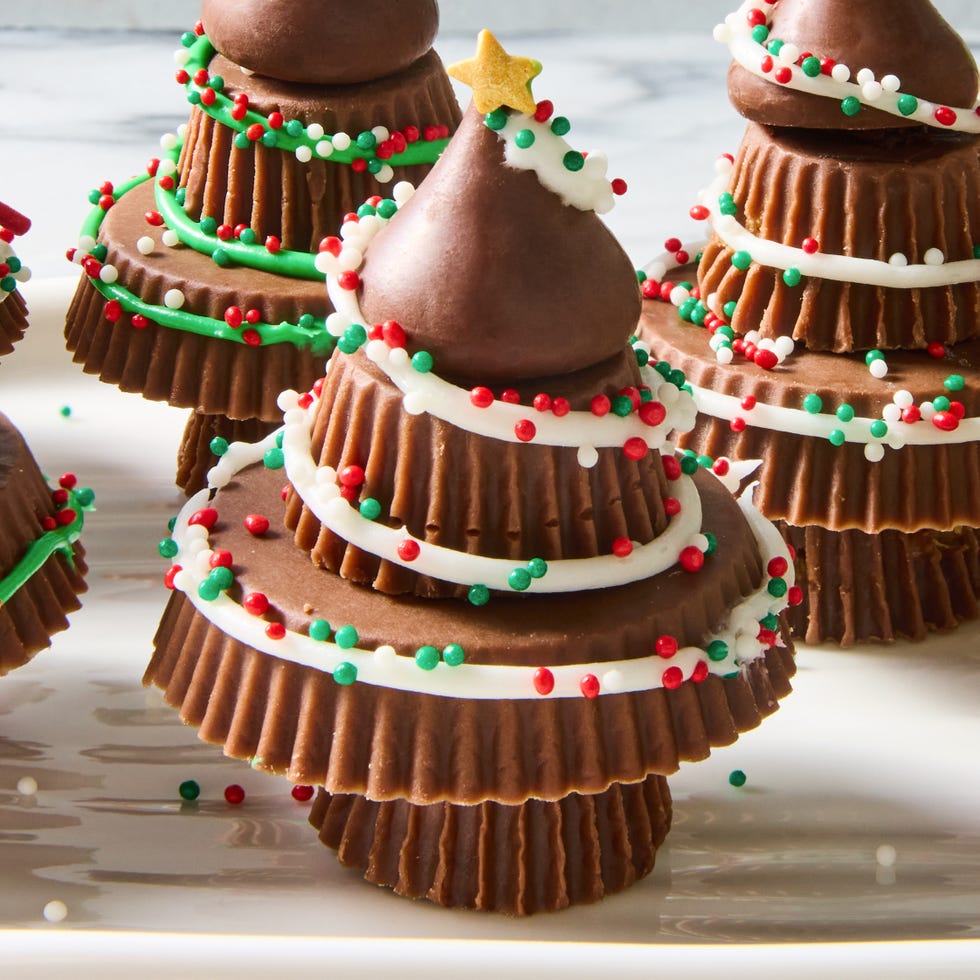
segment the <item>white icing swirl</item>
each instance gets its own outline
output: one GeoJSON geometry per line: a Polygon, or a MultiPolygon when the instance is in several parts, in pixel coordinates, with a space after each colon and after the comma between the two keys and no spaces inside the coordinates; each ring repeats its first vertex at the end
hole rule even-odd
{"type": "Polygon", "coordinates": [[[831,74],[808,75],[795,63],[800,53],[796,46],[787,44],[783,53],[772,55],[773,67],[768,72],[763,69],[763,62],[770,54],[766,45],[754,40],[748,14],[755,9],[763,11],[766,26],[771,25],[773,12],[779,0],[746,0],[738,10],[730,14],[714,30],[715,39],[727,45],[734,60],[748,72],[774,85],[842,102],[849,98],[888,114],[932,127],[968,133],[980,133],[980,117],[977,103],[970,107],[942,107],[923,99],[916,99],[915,111],[903,113],[899,105],[912,94],[900,91],[900,81],[892,74],[877,80],[869,69],[863,68],[850,81],[852,73],[848,67],[838,64],[831,74]],[[952,110],[956,119],[949,125],[936,117],[937,108],[952,110]],[[782,83],[774,78],[776,69],[785,69],[789,74],[782,83]]]}
{"type": "MultiPolygon", "coordinates": [[[[176,519],[173,536],[179,550],[173,561],[181,567],[173,577],[174,588],[183,592],[198,612],[227,635],[261,653],[332,674],[344,663],[355,667],[357,682],[408,692],[469,699],[529,699],[583,697],[582,679],[591,676],[599,682],[598,695],[653,690],[664,687],[664,671],[676,667],[685,681],[696,671],[726,677],[765,653],[769,643],[760,638],[759,621],[784,609],[787,600],[769,594],[770,577],[766,577],[759,588],[732,608],[727,621],[713,632],[707,643],[719,641],[728,647],[723,659],[712,660],[701,647],[683,647],[666,659],[654,653],[634,659],[547,667],[555,686],[546,694],[539,693],[534,684],[539,667],[461,664],[453,667],[441,660],[431,671],[420,668],[412,657],[399,655],[387,644],[371,650],[312,639],[309,635],[288,629],[280,639],[273,639],[266,633],[267,620],[250,614],[223,591],[213,600],[202,599],[197,589],[211,572],[208,530],[201,525],[188,523],[195,512],[207,505],[212,490],[205,489],[189,499],[176,519]]],[[[788,588],[794,584],[793,567],[788,548],[775,528],[757,512],[746,493],[738,499],[766,565],[774,558],[783,558],[787,567],[782,578],[788,588]]],[[[208,476],[212,488],[224,486],[244,467],[261,461],[267,451],[277,445],[278,433],[256,444],[234,443],[208,476]]]]}
{"type": "Polygon", "coordinates": [[[718,161],[716,178],[699,196],[699,201],[710,213],[709,223],[717,237],[732,250],[747,252],[755,263],[782,270],[797,269],[801,275],[827,280],[896,289],[917,289],[953,285],[980,280],[980,258],[948,262],[936,261],[937,250],[927,250],[926,256],[935,261],[915,265],[901,264],[894,255],[889,262],[817,251],[811,254],[798,247],[790,246],[758,237],[739,223],[735,216],[721,213],[719,199],[728,187],[733,165],[724,157],[718,161]]]}

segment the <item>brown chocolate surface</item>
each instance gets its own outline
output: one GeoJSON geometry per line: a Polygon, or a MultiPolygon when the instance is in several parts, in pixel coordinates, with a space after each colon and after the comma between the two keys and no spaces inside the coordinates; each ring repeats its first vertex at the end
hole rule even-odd
{"type": "Polygon", "coordinates": [[[360,0],[356,4],[340,0],[202,0],[202,19],[206,33],[217,49],[235,62],[260,75],[294,82],[318,84],[352,84],[399,72],[429,50],[438,30],[439,14],[437,0],[360,0]]]}
{"type": "MultiPolygon", "coordinates": [[[[84,574],[86,570],[83,547],[76,542],[72,564],[60,552],[52,556],[0,609],[0,676],[30,660],[35,653],[49,645],[51,635],[67,627],[66,613],[79,609],[77,594],[85,591],[84,574]]],[[[41,519],[55,513],[50,492],[29,449],[18,431],[4,416],[0,415],[0,578],[5,577],[22,557],[28,546],[42,534],[41,519]]]]}
{"type": "MultiPolygon", "coordinates": [[[[381,184],[370,172],[356,173],[350,166],[315,157],[303,164],[291,153],[259,144],[240,150],[233,145],[234,132],[195,107],[191,112],[180,168],[186,211],[195,221],[207,215],[233,226],[247,224],[263,239],[276,234],[285,249],[315,251],[323,237],[338,234],[343,217],[373,195],[390,196],[392,184],[381,184]]],[[[264,116],[279,110],[285,119],[320,124],[328,135],[343,131],[352,137],[381,125],[393,132],[408,127],[445,126],[454,131],[461,113],[439,57],[431,51],[408,68],[384,79],[355,86],[302,86],[249,75],[220,55],[213,59],[208,69],[225,80],[225,93],[232,98],[240,92],[248,95],[250,108],[264,116]]],[[[431,169],[428,164],[396,168],[396,179],[418,184],[431,169]]]]}
{"type": "Polygon", "coordinates": [[[362,873],[366,880],[411,898],[424,898],[444,906],[524,915],[592,902],[630,886],[652,870],[657,850],[670,827],[671,801],[665,777],[651,776],[638,784],[618,785],[592,797],[573,793],[554,804],[535,800],[514,807],[488,802],[473,806],[457,806],[446,802],[419,807],[402,800],[379,804],[355,795],[331,795],[320,789],[308,817],[324,844],[336,850],[341,863],[362,873]],[[496,841],[496,847],[486,847],[488,838],[496,841]]]}
{"type": "MultiPolygon", "coordinates": [[[[212,627],[178,594],[173,597],[158,632],[155,655],[144,680],[158,684],[204,739],[222,744],[229,755],[251,759],[255,767],[287,773],[293,780],[324,785],[332,793],[362,793],[375,800],[523,803],[530,798],[557,800],[571,792],[598,793],[616,782],[641,780],[652,772],[671,773],[683,759],[699,759],[760,721],[789,690],[790,652],[776,649],[735,676],[645,692],[547,701],[468,700],[410,694],[359,683],[343,688],[325,674],[256,653],[212,627]]],[[[361,646],[392,642],[399,654],[411,656],[422,644],[461,643],[470,663],[558,664],[647,655],[657,635],[670,632],[682,643],[701,641],[762,575],[757,551],[734,501],[709,475],[696,477],[719,549],[694,578],[680,569],[625,588],[576,595],[500,598],[479,609],[458,601],[396,599],[356,585],[313,567],[278,522],[259,540],[241,526],[246,513],[277,514],[283,474],[256,466],[218,492],[212,546],[232,551],[238,589],[264,591],[287,626],[302,628],[315,616],[357,625],[361,646]]]]}
{"type": "MultiPolygon", "coordinates": [[[[818,524],[834,530],[856,528],[871,532],[890,528],[906,532],[927,528],[942,530],[962,524],[980,527],[980,442],[887,448],[883,460],[872,464],[864,459],[863,446],[849,443],[835,448],[828,440],[781,433],[748,425],[742,433],[732,432],[728,418],[717,420],[701,412],[696,429],[682,441],[713,456],[764,460],[756,503],[765,516],[798,525],[818,524]]],[[[819,394],[827,412],[844,403],[850,404],[859,416],[879,418],[882,409],[899,389],[911,391],[917,403],[947,393],[942,381],[954,372],[965,376],[965,389],[950,395],[963,403],[967,417],[980,414],[980,343],[961,344],[939,361],[919,352],[889,352],[887,377],[879,380],[871,376],[862,356],[799,351],[771,372],[739,358],[727,367],[718,363],[708,345],[708,331],[681,321],[674,306],[657,301],[645,302],[640,332],[652,345],[655,356],[668,361],[698,387],[741,398],[750,394],[763,403],[801,409],[806,394],[819,394]]],[[[680,269],[675,281],[691,277],[680,269]]]]}
{"type": "Polygon", "coordinates": [[[210,447],[214,438],[222,438],[230,444],[234,442],[257,442],[264,438],[281,425],[281,419],[266,421],[259,419],[232,419],[222,415],[208,415],[191,411],[178,450],[176,484],[189,496],[206,486],[208,473],[218,460],[210,447]]]}
{"type": "MultiPolygon", "coordinates": [[[[600,450],[598,463],[590,469],[579,465],[575,448],[499,443],[488,453],[486,440],[425,414],[414,416],[404,413],[402,393],[362,354],[352,357],[337,355],[330,363],[313,428],[313,458],[337,471],[356,463],[367,474],[358,499],[374,498],[395,526],[405,525],[416,539],[467,552],[526,561],[531,556],[550,561],[561,558],[584,558],[611,553],[617,536],[647,544],[667,525],[663,499],[676,493],[665,477],[658,453],[649,453],[640,461],[630,461],[619,447],[600,450]]],[[[420,577],[410,570],[366,554],[325,529],[298,497],[292,497],[287,511],[286,524],[296,532],[297,547],[312,553],[313,560],[347,578],[389,593],[413,592],[430,597],[465,596],[468,588],[420,577]]],[[[567,391],[583,410],[592,393],[616,394],[623,386],[640,383],[635,357],[625,350],[621,357],[593,372],[543,382],[540,389],[558,396],[567,391]]],[[[538,416],[528,397],[525,401],[530,418],[538,416]]]]}
{"type": "Polygon", "coordinates": [[[439,373],[467,386],[555,376],[602,362],[620,353],[635,324],[640,302],[634,266],[597,215],[564,204],[557,195],[543,187],[536,174],[503,165],[503,144],[472,106],[436,167],[409,202],[371,244],[361,274],[361,308],[370,323],[396,319],[408,332],[410,350],[428,350],[439,373]]]}
{"type": "MultiPolygon", "coordinates": [[[[889,73],[901,79],[902,91],[938,105],[971,108],[975,103],[980,85],[976,65],[968,47],[927,0],[779,0],[773,11],[770,37],[797,45],[799,50],[849,66],[853,78],[861,68],[871,68],[878,79],[889,73]]],[[[838,100],[796,92],[767,79],[758,78],[734,63],[729,74],[729,96],[740,113],[749,119],[770,125],[826,129],[883,129],[907,127],[918,124],[865,106],[852,118],[842,112],[838,100]]]]}
{"type": "MultiPolygon", "coordinates": [[[[151,323],[145,329],[133,329],[127,315],[114,324],[104,318],[105,299],[83,277],[68,314],[65,331],[69,348],[86,371],[127,391],[141,392],[145,397],[210,414],[223,414],[237,418],[281,419],[276,400],[286,387],[305,391],[322,372],[327,354],[287,343],[255,347],[230,341],[208,338],[151,323]]],[[[221,321],[228,306],[259,310],[265,323],[296,322],[305,312],[324,317],[330,310],[323,282],[293,279],[240,267],[219,268],[210,258],[182,245],[173,249],[161,243],[161,229],[148,225],[143,214],[154,206],[152,185],[148,181],[122,197],[108,212],[99,237],[108,247],[107,261],[119,270],[119,283],[148,303],[162,305],[166,292],[177,287],[185,294],[184,310],[221,321]],[[138,238],[149,235],[156,245],[148,257],[135,248],[138,238]]]]}
{"type": "MultiPolygon", "coordinates": [[[[921,264],[928,249],[940,249],[948,263],[973,259],[975,243],[980,242],[980,137],[948,133],[894,132],[864,136],[774,129],[750,123],[740,146],[730,186],[739,223],[764,240],[799,248],[806,237],[816,238],[823,254],[888,261],[896,252],[905,255],[910,264],[921,264]]],[[[741,333],[756,329],[766,338],[788,334],[811,349],[837,351],[925,347],[934,342],[949,344],[980,336],[980,283],[972,281],[950,286],[915,289],[886,288],[807,277],[795,288],[784,284],[782,270],[756,262],[744,273],[731,264],[733,251],[715,238],[707,246],[697,274],[703,296],[717,293],[719,303],[738,301],[731,325],[741,333]]]]}

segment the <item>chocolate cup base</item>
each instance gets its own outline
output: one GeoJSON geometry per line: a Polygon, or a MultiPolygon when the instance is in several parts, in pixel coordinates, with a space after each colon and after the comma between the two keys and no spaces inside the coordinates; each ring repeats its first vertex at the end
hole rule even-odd
{"type": "Polygon", "coordinates": [[[71,562],[61,553],[54,554],[0,609],[0,676],[28,663],[36,654],[50,645],[52,636],[68,627],[67,614],[81,608],[78,595],[85,592],[87,587],[84,578],[87,571],[82,544],[75,542],[71,562]]]}
{"type": "Polygon", "coordinates": [[[602,793],[591,795],[571,794],[555,802],[532,800],[514,807],[491,802],[468,806],[440,803],[420,807],[403,800],[376,803],[358,795],[331,795],[321,788],[308,817],[324,844],[335,850],[341,864],[358,872],[370,883],[389,888],[402,897],[427,900],[446,907],[472,909],[521,916],[590,903],[629,887],[652,871],[657,851],[670,828],[671,800],[665,776],[653,775],[635,784],[615,784],[602,793]]]}
{"type": "Polygon", "coordinates": [[[0,302],[0,357],[12,352],[14,344],[22,338],[27,327],[27,309],[26,304],[19,292],[15,290],[4,301],[0,302]]]}
{"type": "Polygon", "coordinates": [[[192,412],[185,427],[178,450],[176,484],[186,495],[190,496],[207,485],[207,475],[218,459],[211,447],[212,440],[219,437],[224,439],[230,444],[236,442],[258,442],[277,428],[282,423],[253,418],[247,419],[231,419],[223,415],[192,412]]]}
{"type": "Polygon", "coordinates": [[[818,526],[797,527],[777,521],[783,534],[796,551],[796,579],[803,587],[803,602],[788,612],[787,619],[795,634],[811,644],[833,641],[844,648],[862,642],[892,642],[900,639],[922,641],[930,631],[947,631],[980,616],[980,535],[976,529],[963,527],[944,532],[921,530],[908,534],[890,529],[872,535],[856,530],[834,532],[818,526]]]}

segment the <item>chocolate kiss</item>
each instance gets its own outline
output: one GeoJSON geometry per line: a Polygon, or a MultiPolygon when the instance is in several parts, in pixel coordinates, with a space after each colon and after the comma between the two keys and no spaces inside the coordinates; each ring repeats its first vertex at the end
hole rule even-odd
{"type": "Polygon", "coordinates": [[[368,325],[394,319],[406,328],[409,350],[428,350],[439,374],[480,384],[552,377],[599,363],[623,351],[641,310],[635,269],[624,251],[596,214],[570,206],[541,184],[537,174],[505,165],[503,141],[485,125],[483,117],[471,106],[441,159],[410,200],[368,247],[362,277],[361,307],[368,325]]]}
{"type": "MultiPolygon", "coordinates": [[[[847,65],[853,80],[861,68],[870,68],[878,79],[890,73],[899,77],[902,91],[933,103],[953,107],[974,107],[980,85],[977,68],[969,49],[928,0],[779,0],[773,12],[770,37],[793,43],[802,51],[847,65]]],[[[864,107],[855,117],[845,116],[836,100],[792,91],[772,81],[758,78],[734,63],[728,77],[729,95],[737,110],[745,117],[765,125],[839,129],[881,129],[913,126],[919,123],[864,107]]]]}
{"type": "Polygon", "coordinates": [[[230,60],[256,73],[285,81],[319,84],[351,84],[379,78],[401,71],[430,50],[440,24],[437,0],[303,0],[202,0],[202,21],[207,35],[218,50],[230,60]]]}

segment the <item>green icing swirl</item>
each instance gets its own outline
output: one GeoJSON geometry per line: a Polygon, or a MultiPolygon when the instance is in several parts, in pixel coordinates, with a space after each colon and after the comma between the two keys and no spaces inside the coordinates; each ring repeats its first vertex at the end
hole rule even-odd
{"type": "MultiPolygon", "coordinates": [[[[217,50],[203,33],[188,45],[189,36],[185,35],[185,44],[188,48],[189,57],[184,67],[190,76],[185,85],[189,102],[226,127],[243,134],[251,125],[260,124],[264,130],[262,143],[290,152],[304,146],[311,150],[315,159],[338,163],[350,164],[359,159],[395,167],[434,163],[448,143],[448,138],[426,141],[421,139],[408,145],[405,150],[381,161],[374,149],[363,149],[354,136],[349,148],[342,150],[335,148],[329,157],[322,157],[316,151],[317,144],[323,141],[332,142],[332,137],[326,134],[318,139],[312,139],[307,134],[307,128],[297,120],[285,121],[280,129],[269,129],[267,117],[248,109],[240,121],[232,116],[233,101],[218,88],[210,84],[199,86],[193,80],[195,73],[202,69],[206,71],[217,50]],[[202,102],[199,94],[208,88],[215,92],[215,100],[210,106],[202,102]]],[[[209,83],[214,80],[209,75],[209,83]]]]}
{"type": "Polygon", "coordinates": [[[73,559],[72,545],[80,536],[84,523],[84,512],[93,509],[94,496],[89,489],[82,489],[78,491],[70,490],[68,504],[75,512],[75,519],[70,523],[47,532],[30,544],[21,558],[0,582],[0,605],[6,604],[27,581],[42,568],[46,561],[57,551],[61,551],[71,563],[73,559]]]}

